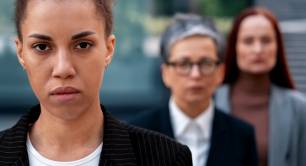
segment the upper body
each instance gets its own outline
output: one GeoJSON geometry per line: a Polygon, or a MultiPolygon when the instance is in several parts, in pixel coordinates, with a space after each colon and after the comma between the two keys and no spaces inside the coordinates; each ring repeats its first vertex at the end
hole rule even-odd
{"type": "MultiPolygon", "coordinates": [[[[214,92],[223,80],[224,72],[224,67],[222,53],[222,48],[223,44],[222,35],[219,33],[212,20],[193,14],[177,14],[174,18],[163,34],[161,39],[160,52],[162,58],[161,73],[164,84],[170,90],[171,96],[170,104],[171,108],[170,110],[173,120],[171,125],[167,125],[165,129],[161,128],[155,129],[158,131],[166,130],[172,127],[174,130],[174,138],[187,146],[191,149],[194,166],[213,165],[225,164],[222,159],[228,157],[221,153],[235,149],[230,149],[225,146],[218,146],[225,144],[230,144],[218,136],[224,134],[218,130],[223,129],[223,122],[228,120],[223,120],[219,123],[222,127],[218,126],[215,132],[213,123],[215,114],[212,98],[214,92]],[[211,138],[211,133],[213,136],[216,131],[217,138],[211,138]],[[208,152],[211,148],[212,152],[208,152]],[[214,141],[218,142],[215,145],[214,141]]],[[[252,152],[256,153],[255,148],[251,148],[249,153],[244,156],[245,144],[252,145],[255,144],[242,143],[242,150],[227,161],[236,165],[245,164],[249,165],[256,164],[256,155],[251,154],[252,152]],[[248,157],[253,159],[247,159],[248,157]]],[[[151,121],[149,116],[142,117],[154,126],[160,123],[170,123],[170,118],[165,117],[164,121],[159,122],[154,119],[151,121]]],[[[252,142],[252,128],[246,125],[246,139],[243,140],[252,142]]],[[[228,140],[233,143],[239,140],[234,137],[240,132],[231,132],[228,140]]],[[[155,112],[154,114],[169,112],[169,109],[155,112]]],[[[228,125],[235,126],[235,130],[242,126],[238,125],[228,125]]],[[[219,113],[216,113],[216,117],[219,117],[219,113]]],[[[216,118],[217,121],[224,118],[216,118]]],[[[147,126],[139,124],[143,127],[147,126]]],[[[225,125],[224,128],[229,127],[225,125]]]]}
{"type": "Polygon", "coordinates": [[[198,117],[194,120],[178,116],[178,114],[172,112],[178,111],[182,113],[180,110],[173,110],[173,107],[170,101],[170,104],[159,108],[144,111],[130,122],[135,125],[162,133],[174,138],[180,142],[186,144],[191,150],[200,151],[205,148],[199,157],[204,158],[205,160],[206,166],[241,165],[257,165],[257,155],[254,131],[253,127],[246,123],[238,119],[225,114],[219,109],[212,106],[210,115],[204,115],[204,117],[198,117]],[[188,137],[184,140],[180,140],[180,137],[184,134],[188,136],[191,141],[198,137],[190,138],[192,134],[188,129],[190,123],[196,123],[201,126],[202,130],[198,131],[206,141],[203,143],[194,141],[194,144],[198,143],[196,148],[189,144],[188,137]]]}
{"type": "MultiPolygon", "coordinates": [[[[306,115],[306,99],[301,93],[297,91],[279,87],[274,85],[271,90],[269,102],[269,109],[268,113],[269,117],[269,127],[268,153],[268,157],[269,165],[292,166],[296,165],[297,166],[305,164],[305,158],[303,157],[306,153],[306,125],[305,121],[306,115]]],[[[227,113],[231,113],[230,98],[229,99],[230,92],[230,88],[228,85],[224,85],[217,90],[215,96],[216,106],[222,110],[227,113]]]]}
{"type": "MultiPolygon", "coordinates": [[[[157,133],[147,130],[131,126],[121,122],[116,119],[103,108],[103,113],[105,118],[104,123],[105,124],[102,149],[101,155],[99,157],[99,165],[118,165],[157,166],[157,165],[164,166],[192,166],[191,155],[189,149],[185,146],[178,144],[174,140],[157,133]]],[[[0,165],[29,165],[29,153],[27,149],[27,133],[31,130],[29,126],[33,125],[40,115],[40,107],[36,105],[28,114],[24,115],[16,125],[11,128],[1,132],[0,135],[0,165]]],[[[69,166],[74,164],[65,164],[69,166]]]]}
{"type": "MultiPolygon", "coordinates": [[[[111,118],[100,106],[100,91],[103,81],[105,69],[111,62],[115,47],[115,37],[112,33],[112,0],[59,0],[17,0],[15,10],[15,21],[18,35],[15,41],[17,57],[27,76],[31,87],[39,102],[40,107],[33,110],[30,114],[25,116],[15,127],[6,131],[2,134],[0,147],[1,151],[0,156],[1,162],[7,164],[32,165],[39,162],[35,159],[42,158],[46,161],[65,162],[72,162],[76,163],[92,155],[96,161],[98,155],[106,159],[99,164],[112,165],[148,165],[154,162],[159,156],[160,152],[152,150],[148,153],[146,144],[151,145],[166,146],[170,145],[175,149],[168,149],[178,151],[177,155],[186,152],[186,160],[175,159],[182,165],[190,165],[188,151],[175,148],[176,144],[167,139],[161,138],[161,136],[127,126],[111,118]],[[30,153],[26,153],[26,142],[28,142],[28,149],[30,153]],[[166,142],[161,144],[157,140],[166,142]]],[[[170,155],[156,161],[156,165],[165,165],[163,161],[176,165],[168,150],[164,153],[170,155]]]]}
{"type": "Polygon", "coordinates": [[[300,94],[296,92],[289,70],[286,59],[286,53],[283,38],[276,18],[269,10],[259,7],[254,7],[242,11],[235,19],[229,34],[226,52],[225,63],[225,77],[224,82],[227,88],[221,88],[221,95],[217,95],[216,101],[220,103],[226,100],[228,104],[222,108],[226,110],[230,110],[231,114],[240,118],[252,124],[255,129],[259,155],[259,162],[260,166],[289,165],[305,165],[304,161],[301,157],[305,153],[298,150],[292,158],[290,153],[287,148],[290,141],[298,143],[298,146],[303,147],[306,143],[303,139],[303,127],[298,127],[291,130],[292,138],[298,138],[298,140],[287,140],[289,133],[289,128],[285,129],[291,124],[290,120],[297,120],[293,123],[299,123],[300,116],[298,119],[293,118],[305,113],[303,98],[300,94]],[[223,89],[227,89],[225,93],[223,89]],[[283,135],[279,135],[282,131],[283,135]]]}

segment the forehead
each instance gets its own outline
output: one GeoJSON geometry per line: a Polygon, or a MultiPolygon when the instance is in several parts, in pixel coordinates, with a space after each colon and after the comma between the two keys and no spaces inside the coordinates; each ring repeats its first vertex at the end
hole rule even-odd
{"type": "Polygon", "coordinates": [[[102,19],[100,18],[104,19],[103,15],[98,13],[97,11],[98,11],[95,3],[94,0],[72,0],[74,1],[68,0],[29,0],[26,6],[25,12],[23,20],[24,21],[30,16],[36,15],[37,16],[41,15],[45,16],[48,15],[52,16],[52,14],[60,12],[62,17],[68,16],[75,13],[76,12],[72,13],[72,11],[79,10],[79,15],[86,15],[90,14],[91,16],[92,17],[102,19]],[[37,13],[32,13],[35,11],[37,13]]]}
{"type": "Polygon", "coordinates": [[[44,32],[49,33],[53,32],[67,34],[67,32],[75,33],[75,31],[79,31],[80,29],[85,30],[89,28],[101,28],[104,32],[104,22],[101,18],[97,13],[96,7],[92,0],[73,0],[73,2],[69,0],[32,0],[28,3],[26,11],[26,15],[21,26],[22,30],[22,33],[27,32],[44,32]]]}
{"type": "Polygon", "coordinates": [[[195,59],[202,58],[217,58],[217,49],[214,40],[209,37],[205,36],[197,35],[196,36],[192,36],[178,41],[173,44],[170,49],[170,57],[168,58],[197,58],[195,59]]]}
{"type": "Polygon", "coordinates": [[[67,10],[66,13],[70,13],[68,12],[73,9],[78,7],[79,8],[88,9],[88,11],[92,11],[92,12],[96,13],[95,4],[93,0],[72,0],[74,1],[68,0],[29,0],[27,6],[27,14],[32,13],[33,8],[40,8],[42,12],[47,9],[53,9],[54,11],[55,12],[64,8],[65,9],[67,10]]]}
{"type": "Polygon", "coordinates": [[[241,24],[240,27],[239,33],[248,34],[253,34],[270,33],[274,33],[274,30],[272,25],[270,21],[265,17],[261,15],[252,15],[254,16],[249,16],[244,19],[241,24]]]}

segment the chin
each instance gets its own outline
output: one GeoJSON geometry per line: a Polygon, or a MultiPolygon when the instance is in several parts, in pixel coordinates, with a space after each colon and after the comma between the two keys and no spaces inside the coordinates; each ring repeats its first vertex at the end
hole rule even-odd
{"type": "Polygon", "coordinates": [[[84,115],[87,111],[88,110],[86,105],[78,103],[61,104],[57,103],[51,103],[53,104],[48,104],[45,111],[47,111],[54,116],[60,119],[67,120],[72,120],[77,119],[84,115]]]}
{"type": "Polygon", "coordinates": [[[190,96],[186,99],[189,103],[198,104],[205,102],[207,100],[209,100],[205,97],[201,96],[190,96]]]}

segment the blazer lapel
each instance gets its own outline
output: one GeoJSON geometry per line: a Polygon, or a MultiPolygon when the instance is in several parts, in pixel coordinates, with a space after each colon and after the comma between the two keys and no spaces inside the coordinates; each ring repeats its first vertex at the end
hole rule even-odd
{"type": "Polygon", "coordinates": [[[30,127],[29,126],[35,122],[38,118],[40,114],[40,110],[39,105],[34,107],[33,107],[29,113],[25,115],[19,120],[15,126],[10,129],[7,130],[7,134],[3,136],[2,140],[10,140],[4,145],[0,146],[0,152],[4,152],[11,155],[7,157],[0,155],[0,163],[7,163],[4,165],[25,166],[29,165],[26,143],[27,138],[27,134],[30,127]]]}
{"type": "Polygon", "coordinates": [[[269,116],[270,122],[269,127],[270,127],[269,131],[270,135],[269,136],[269,165],[283,165],[277,161],[283,161],[288,157],[289,157],[287,153],[289,146],[289,142],[290,130],[292,127],[292,121],[293,117],[293,113],[287,113],[286,110],[288,110],[292,111],[292,109],[287,107],[290,107],[290,102],[289,104],[285,97],[278,88],[278,87],[273,86],[272,88],[271,97],[270,102],[271,100],[269,111],[269,116]],[[284,156],[281,159],[280,156],[284,156]]]}
{"type": "Polygon", "coordinates": [[[137,163],[135,155],[133,151],[133,147],[130,138],[128,131],[128,130],[123,123],[115,119],[108,113],[102,108],[104,113],[104,128],[103,147],[99,165],[102,166],[128,165],[130,166],[137,165],[137,163]]]}
{"type": "Polygon", "coordinates": [[[227,133],[226,125],[225,119],[222,116],[220,112],[216,109],[215,110],[214,116],[213,120],[212,133],[210,144],[211,144],[210,147],[209,153],[206,166],[210,166],[219,165],[218,163],[222,162],[224,158],[224,150],[228,149],[227,146],[228,145],[227,140],[227,133]]]}
{"type": "Polygon", "coordinates": [[[174,138],[174,134],[171,122],[170,111],[168,105],[166,106],[168,107],[164,107],[161,109],[160,110],[159,117],[160,115],[160,132],[167,135],[168,136],[172,138],[174,138]]]}

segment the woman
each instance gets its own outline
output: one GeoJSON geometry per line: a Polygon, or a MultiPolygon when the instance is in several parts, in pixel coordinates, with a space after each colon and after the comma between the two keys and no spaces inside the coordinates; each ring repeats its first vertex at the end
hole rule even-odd
{"type": "Polygon", "coordinates": [[[171,95],[167,104],[144,111],[130,122],[136,125],[165,134],[188,146],[191,150],[193,162],[193,166],[257,166],[257,154],[254,127],[231,116],[216,108],[213,99],[213,95],[218,86],[222,83],[224,74],[223,53],[223,39],[212,20],[193,14],[176,14],[173,18],[163,34],[161,38],[160,53],[162,59],[161,70],[162,79],[164,84],[170,91],[171,95]]]}
{"type": "Polygon", "coordinates": [[[27,74],[31,86],[40,103],[27,114],[13,127],[0,133],[0,165],[29,165],[34,166],[57,165],[61,166],[68,165],[89,166],[102,165],[191,165],[191,156],[188,148],[158,134],[123,124],[111,116],[100,103],[99,94],[105,69],[110,63],[114,52],[115,38],[112,34],[112,0],[76,0],[72,1],[68,0],[16,0],[16,21],[17,35],[16,44],[18,59],[27,74]]]}
{"type": "Polygon", "coordinates": [[[216,106],[232,114],[253,124],[256,130],[256,134],[260,165],[279,166],[297,166],[306,165],[306,161],[305,157],[306,153],[306,101],[304,96],[295,90],[287,64],[283,39],[276,19],[268,10],[256,7],[248,9],[242,12],[235,20],[231,31],[230,31],[226,53],[226,68],[224,84],[216,93],[216,106]]]}

